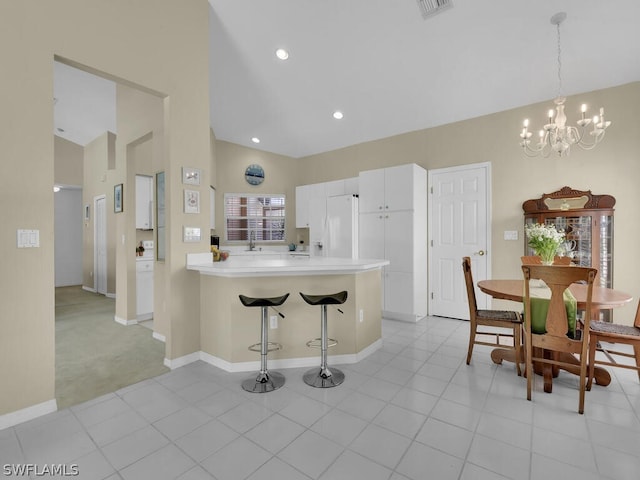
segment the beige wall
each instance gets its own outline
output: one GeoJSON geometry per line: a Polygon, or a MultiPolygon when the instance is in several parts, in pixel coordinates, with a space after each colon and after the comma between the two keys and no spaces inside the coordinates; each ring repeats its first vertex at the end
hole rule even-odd
{"type": "Polygon", "coordinates": [[[296,241],[295,216],[295,190],[298,167],[298,161],[289,157],[252,149],[222,141],[216,141],[217,172],[216,207],[216,231],[222,244],[226,233],[224,227],[224,193],[249,193],[282,194],[286,195],[286,216],[285,225],[287,242],[296,241]],[[265,181],[256,187],[245,182],[244,174],[246,167],[253,163],[260,164],[265,172],[265,181]]]}
{"type": "Polygon", "coordinates": [[[568,186],[601,194],[607,193],[616,196],[614,258],[614,287],[635,296],[634,304],[615,310],[616,321],[631,323],[640,289],[635,277],[636,262],[628,260],[636,249],[636,239],[640,234],[637,209],[640,204],[640,190],[636,185],[640,175],[638,157],[640,138],[635,118],[640,99],[640,81],[630,84],[569,97],[566,103],[570,122],[575,121],[580,103],[587,103],[593,110],[604,105],[608,119],[613,121],[602,144],[589,152],[574,148],[569,157],[529,158],[520,151],[518,134],[524,118],[529,118],[534,126],[542,124],[551,101],[439,127],[409,133],[300,159],[296,184],[311,183],[355,176],[359,170],[416,162],[427,170],[489,161],[492,166],[492,277],[497,278],[517,278],[521,275],[519,257],[523,251],[523,241],[503,241],[504,230],[519,230],[519,239],[523,238],[522,201],[568,186]]]}
{"type": "Polygon", "coordinates": [[[83,183],[83,159],[84,151],[83,147],[60,137],[54,135],[54,180],[55,184],[81,186],[83,183]]]}
{"type": "MultiPolygon", "coordinates": [[[[53,57],[131,85],[136,85],[163,95],[164,149],[164,168],[167,174],[169,235],[163,303],[171,322],[167,337],[167,356],[172,359],[198,350],[198,287],[184,269],[186,252],[202,251],[203,245],[182,243],[182,227],[186,223],[208,229],[208,201],[200,214],[187,217],[182,210],[181,165],[202,168],[207,189],[211,165],[209,119],[208,66],[208,1],[177,2],[173,0],[58,0],[54,2],[24,0],[19,2],[0,2],[0,56],[3,60],[3,73],[0,77],[0,94],[3,107],[0,117],[0,144],[5,161],[0,162],[0,193],[2,204],[12,206],[2,210],[3,233],[0,237],[0,258],[5,272],[15,272],[0,279],[0,302],[3,306],[0,321],[0,415],[53,400],[55,375],[53,209],[54,158],[53,119],[53,57]],[[16,229],[37,229],[40,233],[40,248],[16,249],[16,229]]],[[[121,215],[114,226],[118,239],[128,231],[125,219],[121,215]]],[[[116,255],[124,255],[132,248],[119,242],[116,255]]],[[[115,181],[126,180],[121,171],[115,181]]]]}

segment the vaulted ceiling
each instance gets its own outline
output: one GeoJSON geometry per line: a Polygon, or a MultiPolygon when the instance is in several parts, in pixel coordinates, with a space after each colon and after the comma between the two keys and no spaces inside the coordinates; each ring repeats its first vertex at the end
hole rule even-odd
{"type": "MultiPolygon", "coordinates": [[[[640,80],[640,2],[636,0],[489,0],[452,0],[453,7],[423,19],[416,0],[210,0],[210,43],[211,125],[218,139],[297,158],[388,136],[423,129],[552,99],[558,92],[557,49],[557,28],[549,22],[552,15],[562,10],[568,14],[561,26],[562,94],[571,95],[640,80]],[[290,53],[287,61],[277,59],[274,52],[283,47],[290,53]],[[338,109],[345,116],[339,121],[331,115],[338,109]]],[[[86,119],[72,127],[74,113],[64,114],[66,125],[62,125],[62,112],[69,103],[64,84],[75,81],[67,74],[64,82],[56,69],[56,127],[66,131],[58,134],[77,143],[93,134],[79,134],[91,122],[86,119]]],[[[579,105],[567,105],[567,115],[577,115],[579,105]]],[[[66,90],[87,92],[76,85],[66,90]]],[[[519,128],[514,124],[514,142],[519,128]]]]}

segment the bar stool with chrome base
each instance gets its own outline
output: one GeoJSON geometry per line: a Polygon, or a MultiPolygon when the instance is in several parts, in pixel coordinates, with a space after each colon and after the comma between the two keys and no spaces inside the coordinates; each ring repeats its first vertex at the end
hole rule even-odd
{"type": "Polygon", "coordinates": [[[321,337],[307,342],[307,346],[312,347],[320,347],[321,351],[321,364],[319,370],[317,367],[308,371],[302,376],[305,383],[311,386],[319,388],[327,388],[339,385],[344,381],[345,376],[343,372],[335,368],[331,369],[327,366],[327,348],[337,344],[336,340],[328,338],[327,329],[327,305],[338,305],[342,304],[346,301],[348,293],[347,290],[333,294],[321,295],[308,295],[300,292],[301,297],[310,305],[321,305],[321,337]]]}
{"type": "MultiPolygon", "coordinates": [[[[290,295],[288,293],[280,297],[264,298],[255,298],[239,295],[239,299],[245,307],[260,307],[262,315],[261,318],[261,342],[247,347],[252,351],[260,352],[261,356],[261,365],[260,370],[257,376],[247,379],[242,382],[242,388],[248,392],[257,393],[266,393],[277,389],[283,386],[285,382],[285,377],[281,374],[277,372],[269,372],[267,368],[267,355],[269,351],[280,350],[282,346],[276,343],[268,342],[268,326],[267,322],[268,314],[268,308],[282,305],[290,295]]],[[[284,317],[283,313],[277,312],[283,319],[284,317]]]]}

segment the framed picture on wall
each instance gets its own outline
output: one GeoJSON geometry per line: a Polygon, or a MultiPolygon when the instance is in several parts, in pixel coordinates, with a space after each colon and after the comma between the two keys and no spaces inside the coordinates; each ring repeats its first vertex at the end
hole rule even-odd
{"type": "Polygon", "coordinates": [[[182,167],[182,180],[183,184],[200,185],[201,171],[200,169],[188,167],[182,167]]]}
{"type": "Polygon", "coordinates": [[[196,213],[194,214],[200,213],[200,195],[199,191],[184,189],[184,213],[196,213]]]}
{"type": "Polygon", "coordinates": [[[118,184],[114,186],[114,212],[117,213],[121,213],[123,210],[123,184],[118,184]]]}

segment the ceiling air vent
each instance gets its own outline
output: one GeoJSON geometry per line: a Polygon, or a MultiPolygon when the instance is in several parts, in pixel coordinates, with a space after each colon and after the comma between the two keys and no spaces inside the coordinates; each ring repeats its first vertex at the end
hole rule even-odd
{"type": "Polygon", "coordinates": [[[452,7],[452,0],[416,0],[419,6],[424,19],[441,12],[451,7],[452,7]]]}

